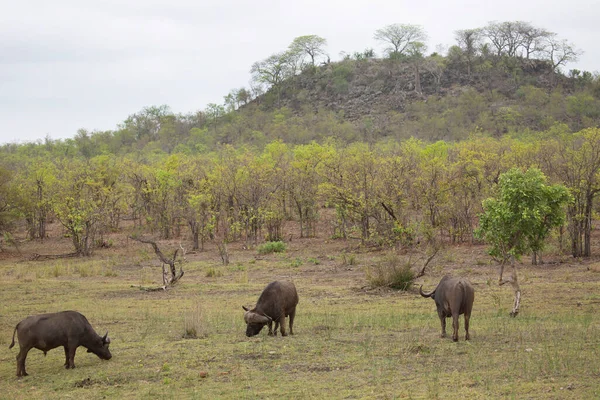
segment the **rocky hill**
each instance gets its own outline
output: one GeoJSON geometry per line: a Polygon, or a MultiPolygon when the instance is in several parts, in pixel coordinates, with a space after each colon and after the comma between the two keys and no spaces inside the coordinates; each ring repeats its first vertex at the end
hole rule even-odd
{"type": "Polygon", "coordinates": [[[587,73],[572,72],[570,77],[554,71],[548,61],[491,56],[480,60],[468,71],[463,62],[452,61],[450,57],[434,56],[422,59],[418,64],[409,60],[373,59],[348,59],[307,69],[300,74],[283,82],[252,102],[266,112],[283,108],[292,110],[295,115],[304,116],[308,113],[334,112],[341,120],[349,121],[358,129],[368,124],[378,137],[393,136],[415,136],[430,140],[448,140],[459,139],[475,129],[486,131],[494,135],[526,130],[542,131],[557,123],[566,123],[574,130],[598,123],[600,115],[596,111],[600,93],[598,80],[587,73]],[[569,103],[587,103],[581,108],[569,103]]]}

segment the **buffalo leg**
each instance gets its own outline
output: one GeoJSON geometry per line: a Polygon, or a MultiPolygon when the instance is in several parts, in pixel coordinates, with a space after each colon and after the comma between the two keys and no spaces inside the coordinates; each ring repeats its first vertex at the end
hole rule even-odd
{"type": "Polygon", "coordinates": [[[285,325],[286,317],[284,316],[283,315],[280,319],[280,328],[281,334],[282,336],[286,336],[289,334],[286,332],[285,325]]]}
{"type": "Polygon", "coordinates": [[[68,346],[65,345],[64,347],[65,359],[65,363],[64,365],[67,370],[69,367],[69,351],[68,346]]]}
{"type": "Polygon", "coordinates": [[[440,313],[438,313],[440,319],[441,325],[441,338],[445,338],[446,336],[446,318],[444,314],[440,313]]]}
{"type": "Polygon", "coordinates": [[[289,313],[289,325],[290,335],[293,335],[293,324],[295,316],[295,309],[289,313]]]}
{"type": "Polygon", "coordinates": [[[28,376],[25,369],[25,362],[28,352],[31,349],[25,348],[20,348],[20,352],[18,354],[16,358],[17,362],[17,377],[28,376]]]}
{"type": "Polygon", "coordinates": [[[466,333],[465,338],[465,340],[470,340],[469,329],[469,323],[470,315],[466,313],[464,315],[465,329],[466,333]]]}
{"type": "MultiPolygon", "coordinates": [[[[73,369],[75,368],[74,359],[77,347],[78,346],[70,346],[68,349],[68,364],[67,369],[69,368],[73,369]]],[[[67,347],[66,345],[65,348],[67,347]]]]}
{"type": "Polygon", "coordinates": [[[453,329],[453,333],[452,338],[454,342],[458,341],[459,320],[459,315],[457,314],[453,314],[452,317],[453,322],[452,323],[453,329]]]}
{"type": "MultiPolygon", "coordinates": [[[[271,336],[273,335],[273,325],[272,321],[269,321],[268,324],[268,335],[271,336]]],[[[277,326],[277,322],[275,325],[275,336],[276,334],[277,326]]]]}

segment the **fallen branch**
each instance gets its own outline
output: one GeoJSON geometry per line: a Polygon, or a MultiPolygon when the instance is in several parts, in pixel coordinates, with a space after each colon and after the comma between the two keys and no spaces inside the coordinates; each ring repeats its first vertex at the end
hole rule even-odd
{"type": "Polygon", "coordinates": [[[143,291],[149,292],[162,291],[166,291],[167,289],[167,287],[166,286],[154,287],[144,287],[140,285],[131,285],[131,287],[136,287],[143,291]]]}
{"type": "Polygon", "coordinates": [[[43,255],[35,253],[33,253],[30,257],[29,255],[28,261],[39,261],[50,260],[66,258],[73,258],[78,256],[78,254],[77,253],[73,253],[54,255],[43,255]]]}

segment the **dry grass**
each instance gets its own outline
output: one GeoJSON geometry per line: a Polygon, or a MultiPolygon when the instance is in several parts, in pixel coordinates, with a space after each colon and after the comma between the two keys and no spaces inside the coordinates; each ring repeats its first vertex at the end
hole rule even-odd
{"type": "MultiPolygon", "coordinates": [[[[496,266],[487,262],[484,248],[467,246],[447,249],[444,258],[433,263],[426,276],[416,281],[430,291],[444,273],[467,274],[477,290],[471,326],[472,341],[465,343],[461,320],[460,342],[439,338],[440,328],[433,301],[421,298],[414,287],[406,292],[383,289],[365,291],[365,269],[382,257],[382,253],[363,250],[342,240],[307,239],[288,242],[286,253],[261,255],[231,243],[229,249],[231,264],[223,267],[216,247],[198,254],[188,254],[185,276],[178,286],[166,292],[143,292],[133,285],[161,285],[160,267],[155,259],[139,260],[140,245],[113,239],[114,247],[100,251],[90,260],[57,260],[42,262],[20,262],[16,255],[0,259],[0,361],[1,398],[31,398],[325,398],[562,398],[584,399],[600,397],[600,314],[600,276],[596,262],[551,264],[536,267],[520,265],[523,299],[521,314],[514,319],[507,316],[513,303],[510,288],[497,286],[496,266]],[[100,334],[109,331],[113,359],[104,362],[80,348],[75,359],[76,370],[64,370],[62,349],[51,350],[45,358],[40,351],[32,350],[27,360],[28,378],[15,378],[17,349],[7,350],[15,324],[27,315],[73,308],[85,314],[100,334]],[[300,297],[293,337],[268,337],[265,332],[251,339],[245,336],[242,305],[253,305],[266,283],[276,279],[294,280],[300,297]],[[339,262],[351,250],[354,261],[339,262]],[[293,268],[290,263],[298,258],[305,262],[293,268]],[[207,274],[211,269],[220,273],[207,274]]],[[[23,252],[42,252],[37,243],[23,245],[23,252]]],[[[162,243],[165,248],[176,243],[162,243]]]]}

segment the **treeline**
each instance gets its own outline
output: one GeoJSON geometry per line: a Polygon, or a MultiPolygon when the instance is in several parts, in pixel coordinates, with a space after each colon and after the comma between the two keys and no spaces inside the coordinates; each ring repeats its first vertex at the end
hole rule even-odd
{"type": "Polygon", "coordinates": [[[340,238],[354,237],[373,245],[412,245],[416,240],[437,238],[451,243],[472,242],[483,199],[492,195],[500,174],[514,167],[542,169],[551,183],[563,183],[575,198],[567,210],[568,230],[560,239],[574,256],[589,256],[591,252],[591,231],[596,195],[600,190],[600,128],[590,128],[571,134],[566,126],[556,125],[550,130],[525,139],[504,137],[499,139],[477,135],[456,143],[439,142],[429,143],[413,139],[372,144],[360,142],[342,146],[334,140],[321,144],[289,145],[277,140],[266,144],[262,150],[224,145],[215,151],[201,154],[136,153],[122,156],[108,154],[91,157],[60,157],[50,152],[23,157],[17,152],[4,154],[0,166],[0,229],[8,238],[20,224],[26,226],[28,238],[42,240],[47,237],[46,227],[50,220],[58,220],[72,239],[75,252],[81,255],[90,255],[106,233],[121,230],[123,220],[132,220],[137,233],[158,235],[163,238],[186,237],[199,250],[209,240],[220,244],[236,241],[282,240],[286,238],[286,221],[299,221],[301,237],[315,236],[317,223],[328,223],[328,236],[340,238]],[[322,221],[324,208],[334,210],[335,218],[322,221]]]}
{"type": "Polygon", "coordinates": [[[495,137],[507,135],[523,137],[550,129],[558,123],[567,125],[572,132],[600,125],[600,81],[595,80],[590,83],[583,83],[574,90],[559,86],[549,91],[532,85],[519,86],[510,96],[499,91],[481,92],[472,87],[461,87],[455,95],[430,97],[424,100],[408,103],[403,111],[388,111],[377,113],[376,104],[371,107],[372,114],[350,122],[345,114],[321,108],[315,111],[308,106],[301,106],[301,112],[287,106],[270,110],[253,103],[241,110],[226,112],[217,110],[212,113],[200,112],[188,115],[176,115],[166,106],[148,107],[126,119],[116,131],[91,132],[81,129],[72,139],[56,140],[48,139],[31,143],[11,143],[0,145],[0,155],[19,154],[24,157],[34,157],[52,154],[56,157],[83,157],[88,159],[100,155],[122,156],[131,153],[139,153],[144,157],[150,157],[154,154],[205,154],[215,151],[223,145],[248,146],[260,151],[273,140],[280,140],[290,145],[305,144],[315,141],[321,143],[333,139],[339,143],[348,144],[358,141],[372,143],[389,140],[401,141],[413,137],[429,142],[441,140],[452,142],[466,139],[473,132],[495,137]]]}

